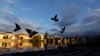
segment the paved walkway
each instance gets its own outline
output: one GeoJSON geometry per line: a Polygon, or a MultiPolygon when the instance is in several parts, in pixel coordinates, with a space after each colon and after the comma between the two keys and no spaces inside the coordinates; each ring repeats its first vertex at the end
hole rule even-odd
{"type": "Polygon", "coordinates": [[[62,48],[50,50],[43,51],[31,52],[18,53],[12,54],[6,54],[2,56],[100,56],[100,47],[99,46],[95,47],[83,46],[81,47],[74,47],[66,48],[62,48]]]}

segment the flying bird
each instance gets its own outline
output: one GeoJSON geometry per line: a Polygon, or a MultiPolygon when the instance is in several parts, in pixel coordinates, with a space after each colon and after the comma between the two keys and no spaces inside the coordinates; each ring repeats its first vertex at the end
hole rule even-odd
{"type": "Polygon", "coordinates": [[[62,28],[61,26],[61,30],[60,33],[63,33],[65,30],[65,26],[63,26],[62,28]]]}
{"type": "Polygon", "coordinates": [[[57,17],[57,15],[56,15],[52,18],[50,19],[56,22],[60,21],[59,20],[57,17]]]}
{"type": "Polygon", "coordinates": [[[26,31],[29,35],[29,37],[33,37],[31,36],[34,35],[38,33],[39,32],[33,31],[30,29],[25,29],[26,31]]]}
{"type": "Polygon", "coordinates": [[[17,30],[23,29],[16,23],[15,22],[16,28],[15,27],[14,32],[19,31],[17,30]]]}

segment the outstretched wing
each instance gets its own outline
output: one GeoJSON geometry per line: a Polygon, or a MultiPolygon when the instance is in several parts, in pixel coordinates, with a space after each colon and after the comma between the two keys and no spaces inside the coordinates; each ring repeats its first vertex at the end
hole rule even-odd
{"type": "Polygon", "coordinates": [[[61,26],[61,30],[60,33],[63,33],[65,30],[65,26],[63,26],[62,28],[61,26]]]}
{"type": "Polygon", "coordinates": [[[16,22],[15,24],[17,29],[20,29],[20,27],[16,22]]]}
{"type": "Polygon", "coordinates": [[[63,33],[61,30],[60,33],[63,33]]]}
{"type": "Polygon", "coordinates": [[[31,37],[39,32],[33,31],[30,35],[29,33],[29,37],[31,37]]]}
{"type": "Polygon", "coordinates": [[[58,22],[59,20],[60,19],[55,19],[55,22],[58,22]]]}
{"type": "Polygon", "coordinates": [[[51,20],[54,20],[54,18],[51,18],[51,20]]]}
{"type": "Polygon", "coordinates": [[[14,32],[18,31],[16,30],[18,29],[14,29],[14,32]]]}
{"type": "Polygon", "coordinates": [[[33,33],[32,31],[33,35],[37,34],[39,32],[33,31],[33,33]]]}
{"type": "Polygon", "coordinates": [[[56,15],[52,18],[50,19],[52,20],[56,20],[57,19],[57,15],[56,15]]]}
{"type": "Polygon", "coordinates": [[[25,29],[28,34],[31,34],[32,32],[32,30],[30,29],[25,29]]]}
{"type": "Polygon", "coordinates": [[[32,36],[32,34],[29,34],[30,39],[32,36]]]}
{"type": "Polygon", "coordinates": [[[54,17],[54,19],[57,19],[57,13],[54,17]]]}
{"type": "Polygon", "coordinates": [[[65,31],[65,25],[62,30],[65,31]]]}

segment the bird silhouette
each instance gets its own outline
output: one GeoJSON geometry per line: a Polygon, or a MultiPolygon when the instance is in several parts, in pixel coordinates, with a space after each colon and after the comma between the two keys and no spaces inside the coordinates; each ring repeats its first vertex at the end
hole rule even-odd
{"type": "Polygon", "coordinates": [[[57,17],[57,13],[53,18],[50,19],[56,22],[60,21],[59,20],[57,17]]]}
{"type": "Polygon", "coordinates": [[[39,32],[33,31],[30,29],[25,29],[26,31],[29,35],[29,37],[33,37],[31,36],[34,35],[38,33],[39,32]]]}
{"type": "Polygon", "coordinates": [[[65,26],[63,26],[62,28],[61,26],[61,30],[60,33],[63,33],[65,30],[65,26]]]}
{"type": "Polygon", "coordinates": [[[14,32],[19,31],[17,30],[23,29],[16,23],[15,22],[16,28],[15,27],[14,32]]]}

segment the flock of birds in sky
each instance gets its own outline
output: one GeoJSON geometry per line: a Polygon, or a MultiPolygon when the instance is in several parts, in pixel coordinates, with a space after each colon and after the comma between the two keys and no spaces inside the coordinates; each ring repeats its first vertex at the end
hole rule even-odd
{"type": "MultiPolygon", "coordinates": [[[[25,29],[26,31],[29,35],[29,37],[33,37],[31,36],[34,35],[38,33],[37,31],[33,31],[30,29],[25,29]]],[[[22,29],[17,23],[15,23],[16,29],[15,27],[14,32],[16,32],[22,29]]],[[[58,16],[56,15],[52,18],[51,19],[52,21],[57,22],[60,20],[56,17],[58,16]]],[[[61,29],[60,33],[62,33],[60,34],[64,33],[65,29],[65,26],[62,26],[61,29]]]]}

